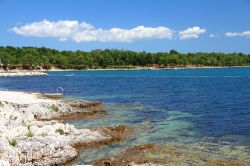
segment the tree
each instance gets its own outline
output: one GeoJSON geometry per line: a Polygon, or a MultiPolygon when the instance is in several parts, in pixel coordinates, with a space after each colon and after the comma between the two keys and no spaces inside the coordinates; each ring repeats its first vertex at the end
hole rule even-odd
{"type": "Polygon", "coordinates": [[[170,49],[170,54],[178,54],[180,53],[175,50],[173,48],[171,51],[170,49]]]}
{"type": "Polygon", "coordinates": [[[51,68],[52,66],[64,69],[74,69],[97,68],[125,67],[138,66],[147,66],[158,65],[159,67],[176,66],[185,66],[189,65],[202,66],[243,66],[250,65],[250,56],[242,53],[233,53],[229,54],[219,53],[192,53],[182,54],[174,50],[170,50],[170,52],[149,53],[145,52],[137,52],[125,50],[110,49],[100,50],[100,49],[89,52],[79,51],[81,50],[73,51],[60,51],[43,47],[42,48],[30,47],[21,47],[23,48],[15,47],[8,46],[6,47],[0,47],[0,57],[3,64],[5,68],[12,68],[21,66],[27,69],[31,69],[35,67],[41,67],[47,69],[51,68]]]}
{"type": "Polygon", "coordinates": [[[11,61],[11,57],[8,53],[4,52],[0,52],[0,55],[1,63],[5,69],[6,68],[7,68],[11,61]]]}

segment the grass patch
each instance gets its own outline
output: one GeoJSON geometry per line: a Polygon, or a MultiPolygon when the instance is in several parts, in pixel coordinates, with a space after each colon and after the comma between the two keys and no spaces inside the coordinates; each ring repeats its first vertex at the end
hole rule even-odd
{"type": "Polygon", "coordinates": [[[63,135],[64,134],[64,130],[62,129],[58,129],[55,131],[61,135],[63,135]]]}
{"type": "Polygon", "coordinates": [[[28,137],[33,137],[34,136],[34,132],[33,134],[29,129],[28,131],[25,135],[28,137]]]}
{"type": "Polygon", "coordinates": [[[15,120],[19,117],[11,115],[10,118],[10,120],[15,120]]]}
{"type": "Polygon", "coordinates": [[[31,125],[27,125],[28,132],[25,134],[27,137],[33,137],[34,135],[34,134],[31,130],[31,125]]]}
{"type": "Polygon", "coordinates": [[[29,131],[31,128],[31,124],[29,124],[27,125],[26,126],[29,131]]]}
{"type": "MultiPolygon", "coordinates": [[[[0,108],[1,108],[5,107],[4,106],[3,102],[0,101],[0,108]]],[[[2,110],[0,109],[0,113],[2,110]]]]}
{"type": "Polygon", "coordinates": [[[0,107],[3,107],[4,105],[0,100],[0,107]]]}
{"type": "Polygon", "coordinates": [[[59,112],[59,108],[55,105],[51,105],[50,108],[51,110],[55,112],[59,112]]]}
{"type": "Polygon", "coordinates": [[[48,136],[48,133],[43,133],[38,136],[40,136],[44,137],[48,136]]]}
{"type": "Polygon", "coordinates": [[[17,145],[17,142],[15,138],[14,138],[10,140],[8,140],[10,145],[14,147],[17,145]]]}

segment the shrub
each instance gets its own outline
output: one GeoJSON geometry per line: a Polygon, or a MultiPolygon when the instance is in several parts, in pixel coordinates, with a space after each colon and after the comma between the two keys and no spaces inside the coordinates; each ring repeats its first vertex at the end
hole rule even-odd
{"type": "Polygon", "coordinates": [[[27,125],[28,132],[25,134],[27,137],[33,137],[34,136],[34,132],[33,134],[31,130],[31,125],[27,125]]]}
{"type": "Polygon", "coordinates": [[[10,145],[14,147],[17,145],[17,142],[15,138],[14,138],[10,140],[8,140],[10,145]]]}
{"type": "Polygon", "coordinates": [[[35,135],[29,130],[26,134],[27,137],[33,137],[35,135]]]}
{"type": "Polygon", "coordinates": [[[29,124],[27,125],[26,126],[29,131],[31,128],[31,124],[29,124]]]}
{"type": "Polygon", "coordinates": [[[15,120],[19,117],[11,115],[10,118],[10,120],[15,120]]]}
{"type": "Polygon", "coordinates": [[[57,112],[59,112],[59,108],[57,106],[53,105],[50,106],[50,107],[52,111],[57,112]]]}
{"type": "Polygon", "coordinates": [[[0,100],[0,107],[3,107],[4,105],[0,100]]]}
{"type": "Polygon", "coordinates": [[[61,135],[65,134],[64,133],[64,130],[62,129],[57,129],[56,132],[57,132],[61,135]]]}

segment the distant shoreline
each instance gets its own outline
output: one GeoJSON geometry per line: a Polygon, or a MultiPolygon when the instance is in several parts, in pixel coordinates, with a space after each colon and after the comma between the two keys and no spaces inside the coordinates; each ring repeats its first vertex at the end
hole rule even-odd
{"type": "Polygon", "coordinates": [[[43,76],[47,75],[46,72],[68,72],[87,71],[108,71],[127,70],[177,70],[196,69],[213,69],[232,68],[249,68],[250,66],[188,66],[186,67],[137,67],[111,68],[102,68],[90,69],[92,68],[86,69],[79,69],[81,70],[75,69],[63,69],[57,68],[47,69],[43,69],[25,70],[20,69],[4,70],[0,70],[0,77],[17,76],[43,76]]]}
{"type": "Polygon", "coordinates": [[[79,69],[62,69],[58,68],[46,69],[41,69],[27,70],[19,69],[5,70],[1,70],[0,68],[0,73],[21,73],[19,72],[26,73],[33,73],[37,72],[41,73],[46,72],[56,72],[77,71],[103,71],[128,70],[176,70],[195,69],[214,69],[233,68],[250,68],[250,66],[187,66],[185,67],[132,67],[110,68],[98,68],[94,69],[88,68],[90,69],[83,69],[77,70],[79,69]]]}
{"type": "MultiPolygon", "coordinates": [[[[91,69],[75,70],[61,70],[64,71],[99,71],[97,70],[102,71],[108,70],[107,71],[111,70],[109,71],[116,70],[177,70],[194,69],[213,69],[230,68],[249,68],[250,66],[223,66],[219,67],[221,66],[215,67],[207,66],[203,66],[201,67],[167,67],[161,68],[147,67],[143,67],[127,68],[118,68],[112,69],[114,68],[110,68],[104,69],[106,68],[95,69],[91,69]]],[[[49,70],[48,72],[50,72],[49,70]]]]}

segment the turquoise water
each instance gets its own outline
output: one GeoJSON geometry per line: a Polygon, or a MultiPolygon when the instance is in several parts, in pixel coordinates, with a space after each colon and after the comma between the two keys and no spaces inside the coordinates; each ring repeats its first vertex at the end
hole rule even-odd
{"type": "Polygon", "coordinates": [[[244,160],[249,158],[250,136],[250,68],[227,68],[223,69],[206,69],[172,70],[142,70],[110,71],[92,71],[70,72],[49,72],[49,76],[45,77],[0,78],[0,88],[4,89],[47,92],[55,92],[58,87],[62,87],[66,98],[77,98],[102,101],[105,109],[109,111],[107,115],[100,119],[85,119],[78,121],[68,121],[78,128],[93,128],[101,126],[109,126],[122,124],[135,126],[136,130],[136,134],[130,139],[119,144],[111,145],[100,148],[82,149],[81,155],[75,162],[79,164],[88,163],[95,159],[107,156],[111,156],[120,152],[128,147],[147,143],[162,144],[168,144],[194,151],[198,150],[212,158],[223,158],[235,160],[244,160]],[[204,153],[204,146],[207,150],[204,153]]]}

